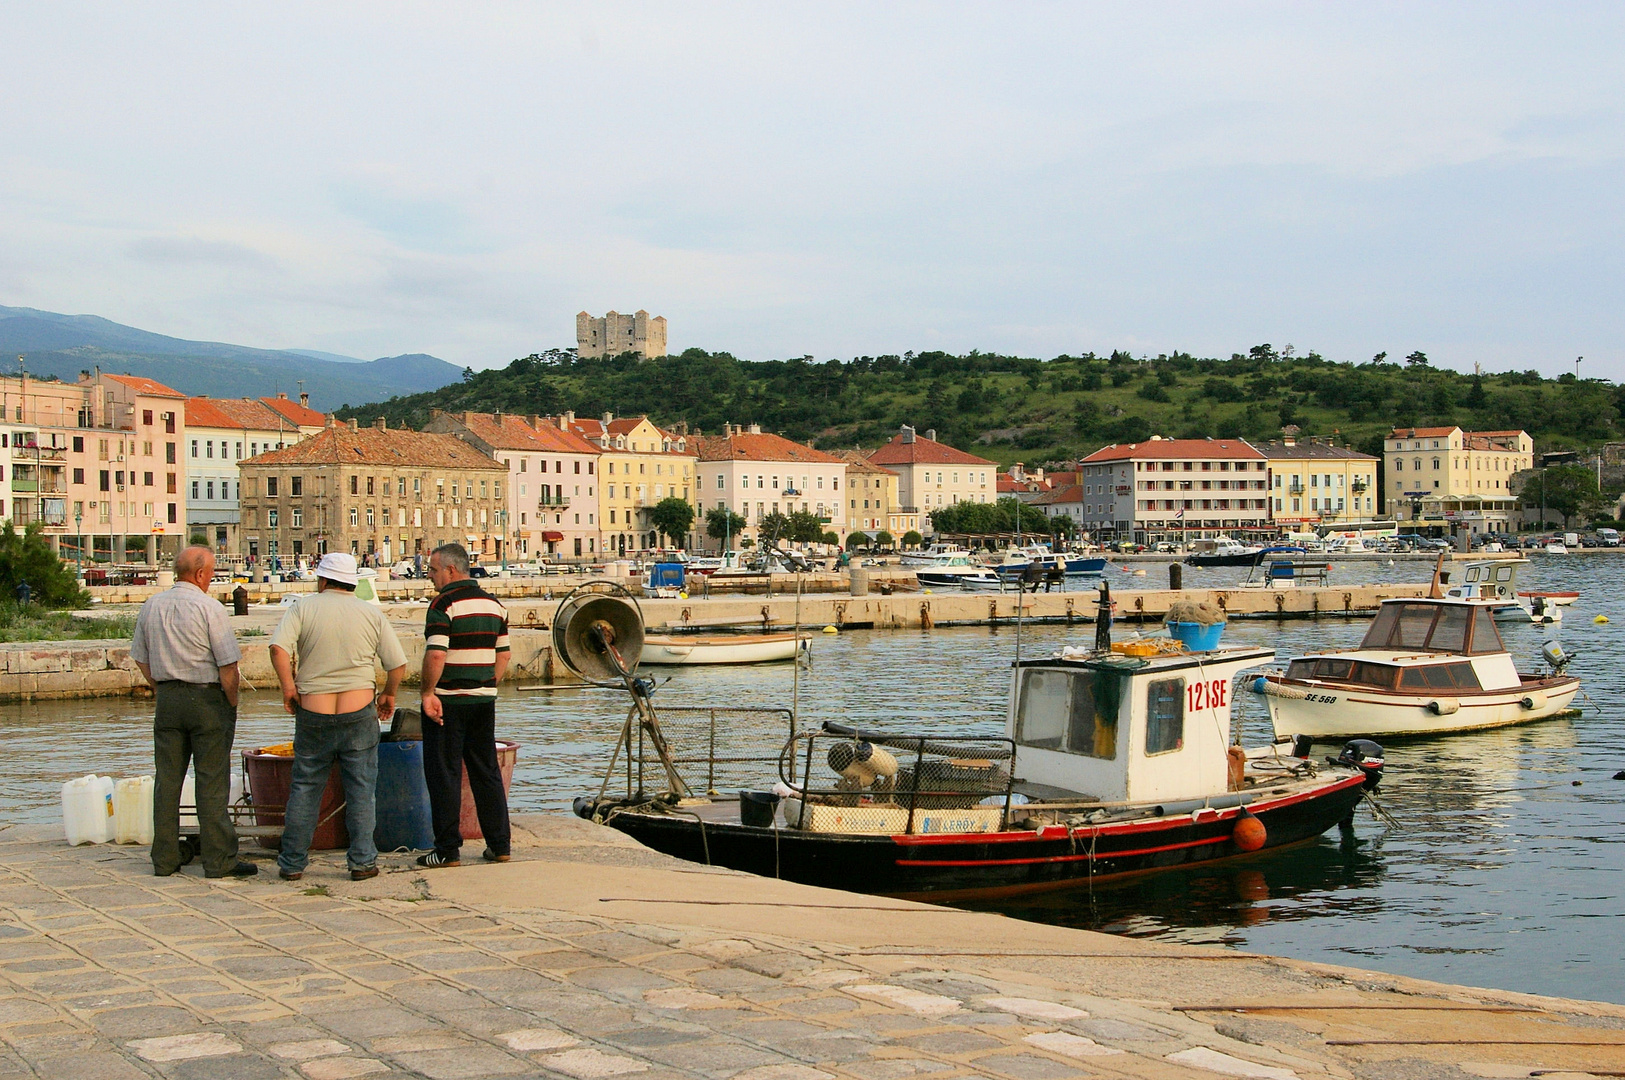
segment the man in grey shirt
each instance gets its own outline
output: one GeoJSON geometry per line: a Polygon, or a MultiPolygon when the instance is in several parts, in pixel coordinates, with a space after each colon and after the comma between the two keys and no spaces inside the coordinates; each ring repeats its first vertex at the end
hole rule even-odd
{"type": "Polygon", "coordinates": [[[339,763],[345,795],[345,818],[350,840],[348,863],[352,880],[376,877],[375,794],[378,767],[379,721],[390,719],[407,660],[392,628],[379,608],[356,597],[358,570],[354,555],[334,551],[323,556],[317,568],[317,594],[301,598],[283,617],[270,641],[270,658],[281,687],[285,708],[295,716],[294,761],[278,867],[283,880],[300,880],[305,869],[323,795],[333,763],[339,763]],[[385,689],[376,693],[376,662],[386,671],[385,689]]]}
{"type": "Polygon", "coordinates": [[[179,835],[179,800],[189,759],[194,767],[196,805],[205,877],[248,877],[258,872],[256,865],[238,860],[238,839],[227,808],[239,690],[240,651],[222,605],[208,595],[216,560],[207,546],[189,546],[175,558],[175,586],[146,600],[137,617],[130,655],[156,694],[154,730],[155,774],[152,862],[156,876],[172,875],[189,859],[182,856],[179,835]]]}

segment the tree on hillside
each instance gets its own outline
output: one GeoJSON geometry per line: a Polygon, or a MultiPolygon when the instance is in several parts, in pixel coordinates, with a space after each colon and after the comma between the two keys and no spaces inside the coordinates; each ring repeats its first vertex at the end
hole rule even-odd
{"type": "Polygon", "coordinates": [[[671,539],[676,546],[682,547],[683,539],[691,529],[695,516],[692,506],[685,500],[679,497],[669,496],[659,501],[650,511],[650,522],[657,531],[671,539]]]}
{"type": "Polygon", "coordinates": [[[1429,360],[1426,354],[1420,350],[1416,350],[1409,354],[1405,358],[1406,364],[1411,367],[1425,366],[1429,364],[1429,360]]]}
{"type": "Polygon", "coordinates": [[[1470,409],[1477,410],[1484,408],[1488,402],[1483,388],[1481,376],[1475,373],[1472,379],[1470,389],[1463,400],[1463,404],[1470,409]]]}
{"type": "Polygon", "coordinates": [[[74,572],[52,551],[39,523],[30,523],[21,534],[8,522],[0,530],[0,595],[8,599],[13,596],[19,583],[26,581],[30,588],[32,602],[55,608],[86,607],[91,599],[80,587],[74,572]]]}

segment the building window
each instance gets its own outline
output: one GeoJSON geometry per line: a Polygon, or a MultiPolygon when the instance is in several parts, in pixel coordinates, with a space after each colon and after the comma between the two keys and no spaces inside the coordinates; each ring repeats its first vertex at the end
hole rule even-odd
{"type": "Polygon", "coordinates": [[[266,496],[274,498],[278,496],[279,492],[279,478],[275,476],[268,476],[266,479],[266,496]]]}
{"type": "MultiPolygon", "coordinates": [[[[199,497],[200,482],[195,480],[191,482],[191,498],[196,501],[199,497]]],[[[106,490],[104,486],[103,490],[106,490]]]]}
{"type": "Polygon", "coordinates": [[[291,527],[298,528],[303,526],[303,511],[301,507],[293,507],[290,509],[291,519],[291,527]]]}
{"type": "Polygon", "coordinates": [[[359,515],[358,508],[353,506],[349,508],[349,523],[351,527],[355,527],[359,525],[359,515]]]}
{"type": "Polygon", "coordinates": [[[301,496],[303,492],[302,476],[296,475],[290,478],[290,483],[291,487],[290,492],[292,496],[301,496]]]}

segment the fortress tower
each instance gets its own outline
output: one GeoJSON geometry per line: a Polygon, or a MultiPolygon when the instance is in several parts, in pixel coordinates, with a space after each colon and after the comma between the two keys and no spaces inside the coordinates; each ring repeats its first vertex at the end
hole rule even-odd
{"type": "Polygon", "coordinates": [[[644,358],[661,357],[667,355],[667,323],[664,317],[650,317],[646,311],[640,310],[629,316],[610,311],[602,318],[595,318],[583,310],[576,315],[577,355],[584,358],[620,355],[626,352],[635,352],[644,358]]]}

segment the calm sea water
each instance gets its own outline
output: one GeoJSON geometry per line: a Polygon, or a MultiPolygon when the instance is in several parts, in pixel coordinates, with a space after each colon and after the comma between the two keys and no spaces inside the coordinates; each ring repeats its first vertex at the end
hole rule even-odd
{"type": "MultiPolygon", "coordinates": [[[[1524,573],[1529,585],[1582,590],[1557,633],[1585,682],[1582,717],[1389,747],[1382,798],[1399,823],[1386,828],[1362,809],[1357,816],[1358,846],[1343,848],[1334,832],[1318,844],[1224,868],[1170,872],[1117,887],[1074,890],[992,906],[1013,916],[1171,942],[1204,942],[1474,985],[1625,1002],[1625,782],[1611,777],[1625,767],[1625,709],[1620,702],[1625,661],[1624,555],[1541,558],[1524,573]],[[1597,613],[1616,621],[1595,626],[1597,613]]],[[[799,699],[803,722],[837,721],[969,733],[1001,732],[1016,633],[1004,627],[828,634],[815,640],[813,669],[802,673],[799,699]]],[[[7,754],[0,761],[0,816],[12,821],[56,821],[60,782],[89,770],[123,776],[150,771],[150,708],[106,700],[0,707],[7,754]]],[[[625,711],[624,697],[592,688],[503,694],[498,731],[522,744],[513,793],[516,809],[564,810],[576,794],[595,789],[625,711]]],[[[656,695],[657,705],[790,705],[793,687],[789,665],[740,669],[677,669],[656,695]]],[[[1320,621],[1235,622],[1226,641],[1270,646],[1282,654],[1357,643],[1364,623],[1332,618],[1320,621]]],[[[274,693],[245,694],[238,746],[285,741],[292,729],[274,693]]],[[[1420,581],[1432,569],[1419,563],[1358,563],[1336,568],[1333,582],[1420,581]]],[[[1026,626],[1021,636],[1024,655],[1092,637],[1093,627],[1026,626]]],[[[1550,629],[1507,626],[1502,631],[1523,667],[1534,667],[1550,629]]],[[[1238,696],[1238,716],[1248,743],[1269,738],[1267,715],[1251,694],[1238,696]]],[[[1164,583],[1166,571],[1157,565],[1143,578],[1113,571],[1114,587],[1164,583]]],[[[1187,584],[1231,582],[1237,571],[1187,571],[1187,584]]]]}

